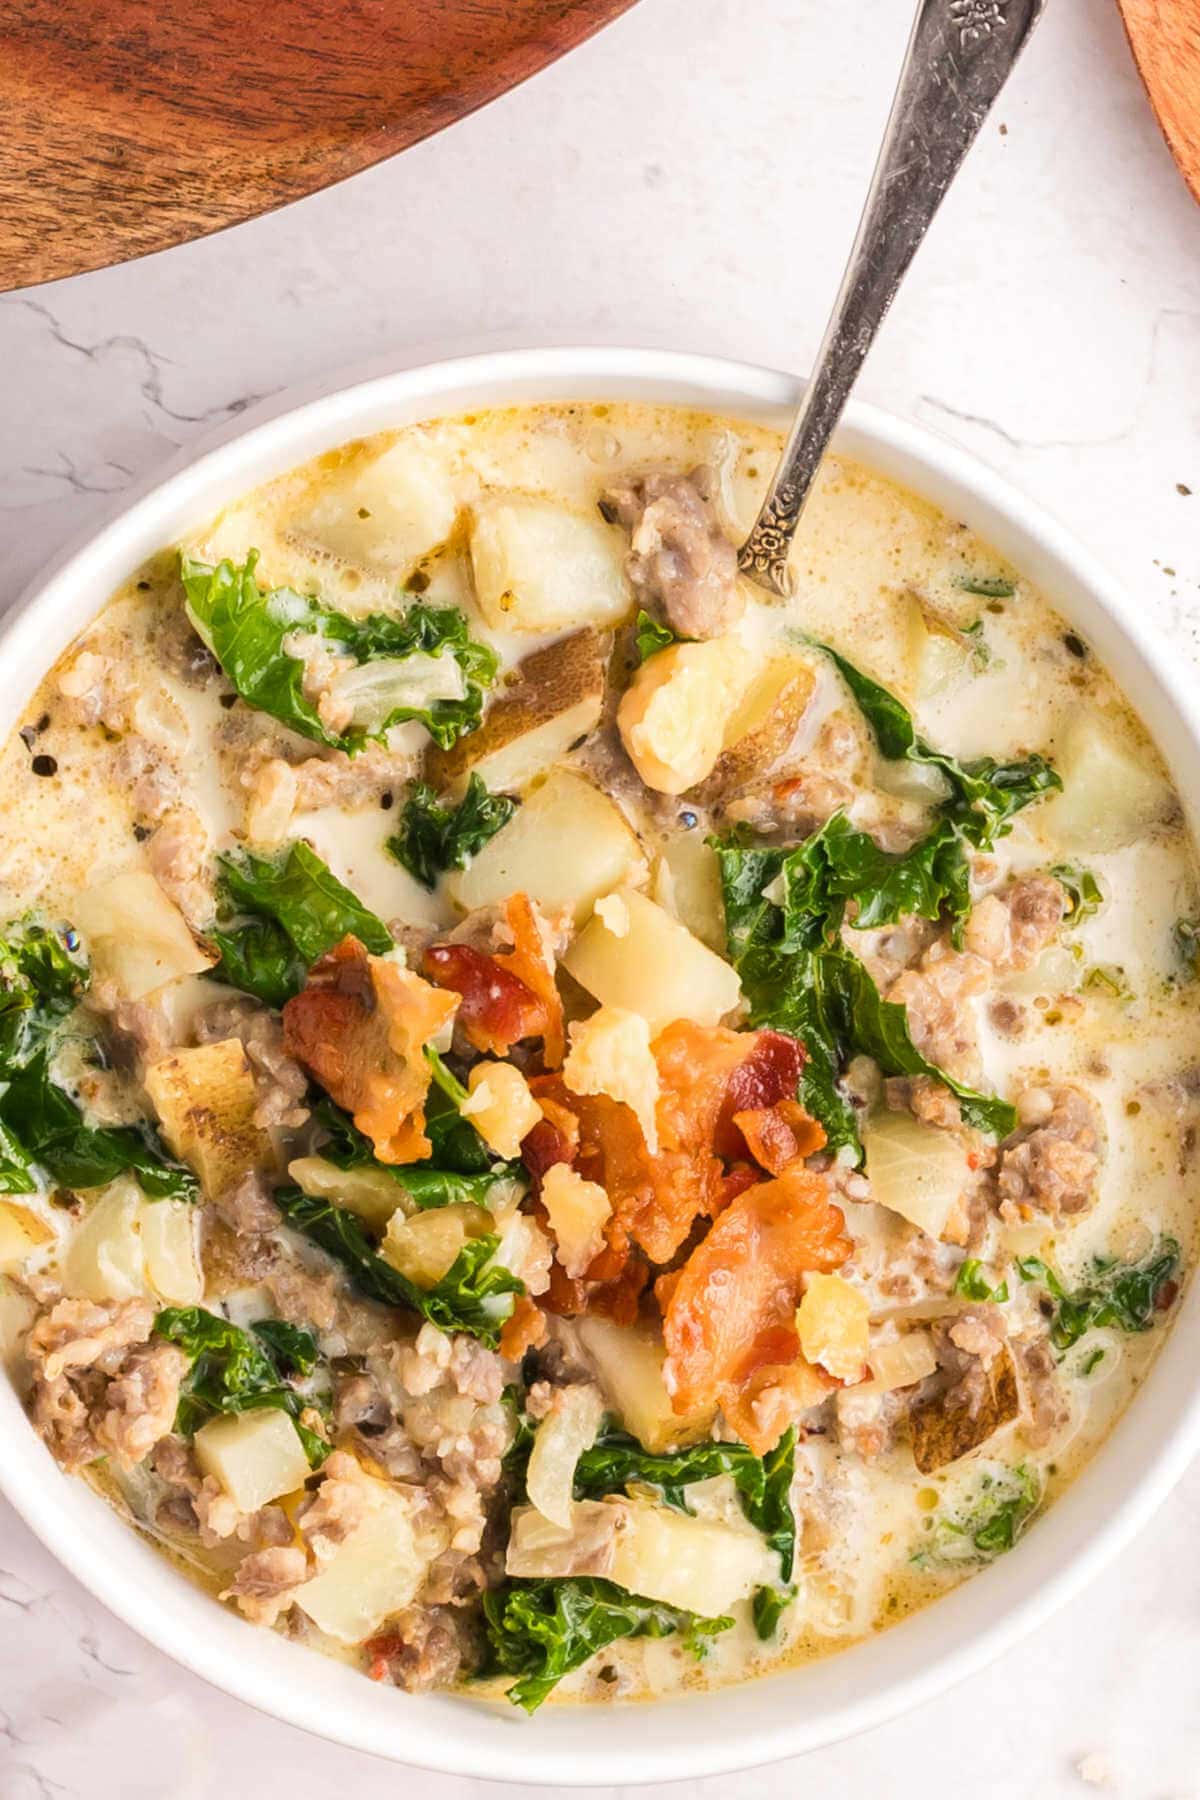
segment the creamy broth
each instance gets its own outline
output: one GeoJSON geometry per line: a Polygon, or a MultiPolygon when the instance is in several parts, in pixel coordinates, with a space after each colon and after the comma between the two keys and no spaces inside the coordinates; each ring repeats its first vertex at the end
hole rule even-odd
{"type": "MultiPolygon", "coordinates": [[[[734,1680],[832,1651],[893,1623],[1006,1551],[1096,1451],[1159,1349],[1195,1246],[1200,996],[1189,924],[1199,913],[1193,846],[1164,768],[1113,679],[1043,595],[961,524],[863,466],[830,458],[806,512],[786,605],[740,583],[723,630],[671,630],[673,524],[640,489],[633,524],[613,498],[648,473],[712,472],[697,493],[706,528],[739,542],[756,514],[780,441],[762,428],[669,408],[600,404],[519,409],[435,422],[345,445],[229,506],[181,548],[205,570],[257,550],[260,588],[289,588],[350,619],[453,608],[499,668],[482,695],[484,736],[521,663],[592,624],[604,683],[571,690],[584,728],[496,789],[522,804],[474,845],[475,859],[426,885],[388,849],[422,776],[457,803],[469,763],[411,718],[352,758],[252,706],[188,622],[176,545],[145,566],[53,668],[0,755],[0,919],[77,924],[92,986],[56,1026],[51,1076],[95,1128],[156,1126],[200,1188],[155,1199],[128,1172],[85,1184],[29,1150],[29,1191],[10,1174],[0,1206],[0,1326],[9,1360],[52,1447],[232,1605],[400,1686],[465,1678],[471,1582],[501,1580],[514,1477],[514,1405],[541,1432],[571,1392],[599,1388],[606,1430],[637,1424],[590,1323],[604,1282],[568,1251],[584,1208],[607,1205],[588,1247],[614,1255],[615,1192],[562,1197],[537,1157],[466,1206],[415,1210],[393,1239],[376,1188],[361,1206],[333,1181],[332,1199],[369,1222],[371,1245],[426,1293],[412,1240],[440,1212],[468,1244],[482,1206],[548,1338],[509,1358],[357,1290],[290,1214],[230,1215],[198,1126],[182,1127],[154,1067],[202,1044],[226,1044],[259,1110],[220,1164],[232,1182],[240,1144],[272,1138],[271,1188],[328,1147],[296,1063],[380,1143],[328,1070],[329,1024],[291,1012],[281,1089],[276,1007],[266,1005],[257,1052],[241,986],[205,973],[237,907],[221,899],[219,857],[275,859],[303,840],[385,934],[370,960],[443,999],[464,991],[426,959],[431,946],[512,957],[498,851],[564,769],[617,809],[612,868],[572,903],[533,891],[575,1046],[597,1004],[632,1019],[629,1094],[611,1072],[593,1087],[646,1141],[649,1041],[680,1015],[701,1032],[805,1030],[736,1004],[666,1015],[578,947],[641,930],[629,893],[703,944],[697,992],[733,961],[752,1005],[752,974],[727,939],[717,860],[705,837],[784,853],[817,837],[835,814],[894,858],[912,851],[955,803],[944,771],[890,754],[828,647],[907,708],[920,740],[960,767],[982,758],[1058,771],[986,844],[958,842],[971,890],[951,931],[952,897],[906,946],[904,921],[856,930],[857,889],[836,941],[861,954],[881,999],[893,990],[930,1075],[883,1069],[850,1031],[828,1117],[799,1089],[833,1143],[805,1149],[777,1093],[764,1106],[797,1152],[788,1166],[707,1145],[710,1198],[662,1256],[631,1226],[644,1334],[657,1345],[703,1245],[760,1185],[801,1170],[805,1205],[836,1205],[850,1245],[826,1271],[790,1269],[799,1311],[788,1355],[761,1360],[808,1368],[816,1390],[726,1375],[699,1440],[746,1441],[769,1460],[783,1419],[795,1432],[796,1567],[773,1634],[759,1636],[750,1593],[783,1585],[729,1473],[687,1482],[692,1514],[746,1573],[701,1661],[686,1633],[618,1638],[565,1677],[555,1697],[609,1701],[734,1680]],[[46,1360],[71,1334],[36,1339],[62,1295],[102,1312],[199,1304],[239,1326],[276,1316],[315,1330],[320,1368],[312,1378],[283,1366],[284,1407],[228,1412],[229,1419],[299,1421],[334,1444],[346,1516],[321,1539],[303,1509],[328,1483],[311,1470],[240,1511],[264,1537],[228,1528],[236,1482],[218,1456],[196,1465],[183,1413],[136,1441],[137,1400],[110,1392],[156,1341],[133,1332],[69,1392],[46,1360]],[[291,1600],[394,1504],[420,1574],[378,1615],[362,1599],[291,1600]],[[134,905],[108,925],[89,898],[132,870],[153,878],[174,929],[162,987],[131,975],[110,942],[167,928],[134,905]],[[638,728],[626,698],[668,667],[697,672],[698,706],[725,706],[725,730],[696,779],[662,773],[705,755],[694,716],[638,728]],[[919,1419],[952,1405],[999,1421],[952,1460],[916,1467],[919,1419]],[[973,1127],[937,1073],[1018,1108],[1005,1130],[973,1127]],[[735,733],[766,669],[784,671],[754,728],[773,733],[765,759],[735,733]],[[878,1352],[922,1340],[929,1360],[891,1387],[878,1352]],[[253,1553],[293,1557],[267,1597],[238,1568],[253,1553]],[[150,1236],[169,1218],[178,1237],[156,1286],[150,1236]],[[667,630],[640,664],[634,619],[640,608],[667,630]],[[125,1237],[79,1249],[103,1205],[125,1237]],[[837,1371],[843,1325],[860,1366],[837,1371]],[[939,1229],[922,1230],[912,1212],[933,1203],[939,1229]],[[1141,1297],[1113,1281],[1146,1272],[1141,1297]],[[223,1032],[213,1006],[244,1009],[223,1032]],[[838,1148],[836,1117],[858,1134],[838,1148]]],[[[567,1538],[622,1512],[617,1539],[589,1558],[577,1541],[508,1561],[517,1581],[619,1580],[645,1508],[686,1519],[637,1478],[575,1499],[567,1538]]],[[[464,1083],[480,1059],[517,1070],[498,1112],[562,1096],[544,1023],[511,1055],[464,1038],[467,999],[425,1034],[464,1083]]],[[[300,605],[282,654],[303,671],[311,716],[333,741],[363,724],[350,658],[324,671],[300,605]]],[[[427,658],[416,710],[461,705],[470,680],[445,653],[427,658]]],[[[570,840],[534,876],[569,887],[600,838],[570,840]]],[[[497,1160],[518,1170],[530,1125],[505,1150],[484,1096],[468,1113],[497,1160]]],[[[694,1384],[691,1352],[669,1346],[665,1396],[694,1384]]],[[[554,678],[531,719],[548,728],[563,709],[554,678]]],[[[652,1585],[650,1599],[710,1617],[652,1585]]]]}

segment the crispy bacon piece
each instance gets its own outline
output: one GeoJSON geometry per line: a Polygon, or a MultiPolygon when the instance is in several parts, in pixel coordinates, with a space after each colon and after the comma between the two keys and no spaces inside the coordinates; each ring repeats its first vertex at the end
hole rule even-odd
{"type": "Polygon", "coordinates": [[[641,1295],[650,1278],[650,1270],[644,1262],[615,1250],[605,1249],[594,1261],[583,1278],[570,1279],[557,1261],[552,1264],[549,1288],[539,1297],[546,1310],[560,1316],[603,1315],[622,1325],[632,1325],[638,1318],[641,1295]]]}
{"type": "Polygon", "coordinates": [[[791,1164],[804,1159],[823,1148],[826,1142],[826,1134],[818,1122],[812,1118],[795,1099],[783,1099],[771,1107],[740,1111],[733,1114],[733,1123],[741,1133],[751,1154],[758,1163],[772,1175],[782,1175],[791,1164]]]}
{"type": "Polygon", "coordinates": [[[512,952],[488,954],[464,943],[434,944],[425,951],[422,966],[424,975],[436,986],[453,991],[462,997],[458,1018],[471,1045],[480,1052],[504,1057],[514,1044],[529,1038],[543,1038],[545,1063],[551,1068],[561,1064],[564,1048],[563,1014],[551,957],[544,941],[536,909],[525,894],[514,894],[505,904],[505,919],[515,944],[512,952]]]}
{"type": "Polygon", "coordinates": [[[305,988],[283,1007],[284,1043],[287,1052],[309,1070],[339,1105],[352,1114],[357,1127],[369,1137],[381,1162],[406,1163],[428,1157],[432,1148],[424,1133],[424,1104],[431,1073],[422,1049],[454,1014],[458,1002],[396,963],[370,954],[354,936],[347,936],[312,967],[305,988]]]}
{"type": "Polygon", "coordinates": [[[772,1030],[763,1030],[752,1034],[742,1034],[742,1043],[751,1042],[749,1052],[730,1077],[714,1136],[714,1146],[718,1154],[731,1161],[745,1153],[735,1121],[738,1112],[768,1109],[782,1101],[795,1099],[800,1076],[807,1057],[803,1044],[791,1035],[772,1030]]]}
{"type": "Polygon", "coordinates": [[[541,1002],[544,1009],[544,1024],[542,1029],[544,1062],[550,1070],[562,1064],[565,1048],[565,1037],[562,1002],[557,986],[555,964],[537,907],[526,894],[518,892],[508,897],[504,909],[506,923],[514,941],[514,949],[508,953],[496,953],[495,960],[500,967],[523,982],[541,1002]]]}
{"type": "Polygon", "coordinates": [[[546,1316],[528,1295],[521,1295],[516,1300],[511,1314],[502,1327],[499,1340],[499,1354],[510,1361],[519,1361],[527,1350],[544,1342],[547,1335],[546,1316]]]}
{"type": "Polygon", "coordinates": [[[780,1386],[800,1354],[793,1323],[805,1273],[833,1270],[846,1260],[852,1249],[840,1211],[830,1203],[826,1179],[797,1165],[782,1176],[747,1189],[726,1209],[694,1251],[665,1295],[664,1340],[667,1351],[665,1374],[675,1410],[683,1414],[707,1405],[720,1407],[744,1441],[759,1455],[774,1445],[785,1428],[789,1406],[763,1401],[780,1386]]]}

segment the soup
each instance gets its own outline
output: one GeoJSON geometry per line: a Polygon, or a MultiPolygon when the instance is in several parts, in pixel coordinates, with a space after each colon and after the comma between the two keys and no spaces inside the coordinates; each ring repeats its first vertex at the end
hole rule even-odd
{"type": "Polygon", "coordinates": [[[532,407],[438,421],[347,445],[251,494],[140,570],[50,671],[4,750],[0,817],[0,1326],[7,1361],[49,1450],[231,1608],[402,1689],[446,1687],[535,1709],[547,1698],[611,1702],[729,1681],[827,1653],[886,1627],[1012,1549],[1105,1438],[1169,1327],[1195,1239],[1200,905],[1183,811],[1148,737],[1085,641],[968,529],[863,467],[831,459],[806,514],[786,604],[745,583],[735,560],[779,450],[768,430],[666,407],[532,407]]]}

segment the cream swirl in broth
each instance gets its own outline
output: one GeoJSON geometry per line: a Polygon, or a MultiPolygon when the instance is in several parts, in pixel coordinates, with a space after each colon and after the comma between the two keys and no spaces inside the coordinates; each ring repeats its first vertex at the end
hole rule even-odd
{"type": "Polygon", "coordinates": [[[1011,1549],[1105,1438],[1163,1340],[1196,1244],[1200,918],[1192,844],[1165,769],[1112,678],[1052,604],[962,525],[866,468],[832,458],[817,485],[795,555],[796,599],[777,605],[738,578],[732,549],[753,519],[779,444],[768,430],[671,408],[605,404],[520,409],[438,421],[341,447],[248,496],[140,570],[48,674],[2,753],[0,873],[0,1331],[8,1364],[50,1449],[231,1606],[399,1687],[606,1701],[743,1678],[881,1630],[1011,1549]]]}

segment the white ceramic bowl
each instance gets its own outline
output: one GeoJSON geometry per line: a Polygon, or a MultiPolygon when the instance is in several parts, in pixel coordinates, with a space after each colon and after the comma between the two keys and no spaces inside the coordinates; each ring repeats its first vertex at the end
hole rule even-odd
{"type": "MultiPolygon", "coordinates": [[[[431,1770],[568,1787],[700,1777],[782,1758],[875,1725],[980,1668],[1044,1618],[1118,1553],[1168,1492],[1200,1442],[1200,1284],[1193,1282],[1165,1347],[1129,1412],[1078,1481],[1011,1553],[939,1602],[880,1636],[819,1663],[718,1693],[620,1709],[547,1707],[531,1722],[516,1710],[444,1696],[406,1696],[240,1620],[191,1586],[80,1483],[63,1476],[30,1428],[9,1384],[0,1380],[0,1487],[37,1535],[90,1590],[131,1627],[202,1677],[268,1713],[336,1741],[431,1770]]],[[[1,638],[0,732],[9,732],[31,690],[64,648],[143,559],[203,521],[231,498],[340,442],[389,427],[491,405],[541,401],[634,399],[678,403],[782,425],[795,404],[799,384],[789,376],[741,364],[652,351],[554,350],[504,352],[369,376],[304,402],[273,403],[135,500],[29,593],[1,638]]],[[[1200,794],[1200,710],[1183,664],[1174,665],[1100,567],[1035,506],[949,442],[857,404],[849,412],[836,446],[962,519],[1038,585],[1097,649],[1154,735],[1183,795],[1200,794]]]]}

